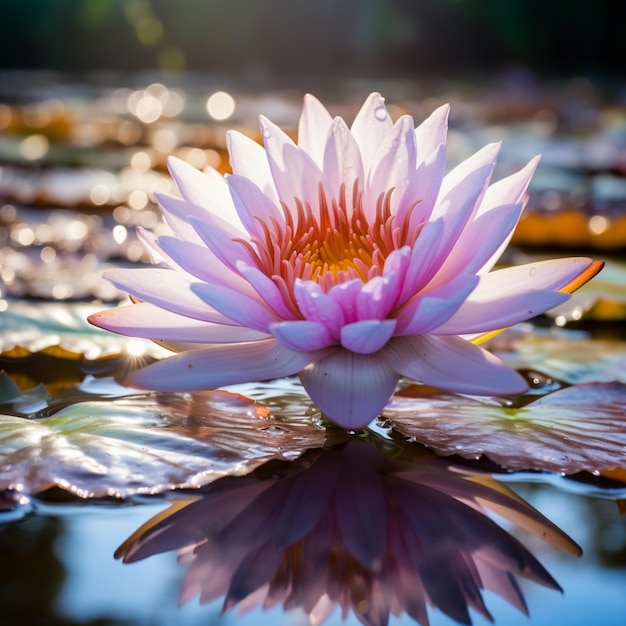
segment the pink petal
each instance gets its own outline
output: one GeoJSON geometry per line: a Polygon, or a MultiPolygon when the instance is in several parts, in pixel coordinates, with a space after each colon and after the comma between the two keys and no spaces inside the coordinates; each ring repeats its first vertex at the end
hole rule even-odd
{"type": "Polygon", "coordinates": [[[380,359],[378,355],[361,355],[337,348],[324,358],[308,366],[300,372],[300,378],[306,390],[320,410],[339,426],[350,429],[358,429],[366,426],[378,416],[394,392],[399,376],[380,359]]]}
{"type": "Polygon", "coordinates": [[[388,272],[386,275],[374,277],[363,285],[356,299],[357,311],[357,316],[359,320],[384,319],[393,308],[398,300],[399,292],[398,288],[400,276],[394,272],[388,272]]]}
{"type": "Polygon", "coordinates": [[[91,315],[88,319],[94,325],[119,334],[161,341],[189,342],[198,344],[203,343],[233,343],[255,341],[268,338],[266,334],[239,326],[229,326],[222,324],[214,324],[185,317],[162,309],[149,303],[145,302],[126,306],[121,306],[105,310],[91,315]]]}
{"type": "Polygon", "coordinates": [[[166,222],[173,232],[177,236],[182,240],[201,243],[201,239],[188,221],[188,216],[195,216],[201,220],[205,218],[207,212],[200,207],[191,204],[183,199],[170,195],[157,192],[155,195],[160,207],[166,222]]]}
{"type": "Polygon", "coordinates": [[[248,232],[259,240],[264,241],[265,233],[259,222],[267,224],[271,227],[273,219],[279,224],[284,224],[284,216],[275,203],[266,195],[250,180],[241,176],[233,174],[227,177],[227,183],[230,189],[232,198],[241,221],[248,232]]]}
{"type": "Polygon", "coordinates": [[[341,343],[346,349],[359,354],[370,354],[376,352],[382,348],[389,340],[393,336],[396,325],[396,320],[391,319],[387,320],[364,320],[345,325],[341,329],[341,343]]]}
{"type": "Polygon", "coordinates": [[[385,362],[400,374],[414,380],[433,386],[458,393],[481,395],[513,395],[525,393],[528,387],[526,381],[515,371],[507,367],[494,355],[459,337],[453,336],[414,335],[392,339],[376,356],[385,362]]]}
{"type": "Polygon", "coordinates": [[[206,245],[219,260],[227,267],[234,271],[237,271],[236,265],[238,261],[242,261],[251,266],[257,265],[257,260],[248,249],[238,241],[233,240],[234,238],[247,240],[247,237],[233,237],[228,231],[223,229],[219,221],[211,219],[199,220],[190,217],[190,223],[206,245]]]}
{"type": "Polygon", "coordinates": [[[432,262],[442,245],[444,230],[443,218],[427,223],[421,231],[412,250],[401,291],[399,301],[401,303],[405,302],[418,293],[426,286],[439,269],[439,265],[432,262]]]}
{"type": "Polygon", "coordinates": [[[367,186],[364,195],[364,207],[372,209],[370,214],[373,218],[377,200],[381,193],[394,189],[394,196],[402,197],[405,190],[409,185],[416,168],[416,155],[415,136],[413,119],[408,116],[403,116],[397,121],[392,130],[385,138],[376,153],[368,175],[367,186]]]}
{"type": "Polygon", "coordinates": [[[316,98],[310,94],[305,94],[303,102],[303,106],[298,126],[298,146],[310,155],[316,164],[321,167],[323,162],[326,139],[332,122],[332,118],[330,114],[321,102],[316,98]]]}
{"type": "Polygon", "coordinates": [[[456,313],[479,282],[478,277],[471,276],[460,276],[439,288],[425,294],[408,303],[397,316],[398,325],[397,334],[402,335],[413,335],[431,332],[438,328],[456,313]]]}
{"type": "Polygon", "coordinates": [[[247,296],[236,290],[219,285],[202,283],[191,284],[191,289],[194,293],[211,307],[218,311],[233,323],[251,328],[261,332],[269,333],[269,325],[280,320],[277,314],[254,298],[247,296]]]}
{"type": "Polygon", "coordinates": [[[191,318],[207,322],[233,324],[230,320],[209,306],[193,293],[185,275],[178,271],[159,268],[141,268],[125,269],[120,268],[105,271],[102,276],[112,282],[115,286],[140,300],[144,300],[168,311],[191,318]]]}
{"type": "Polygon", "coordinates": [[[476,274],[494,264],[503,250],[503,243],[508,242],[519,220],[522,210],[522,203],[500,206],[482,214],[465,227],[437,275],[437,280],[448,280],[461,273],[469,273],[476,274]],[[475,245],[477,241],[481,242],[480,246],[475,245]]]}
{"type": "Polygon", "coordinates": [[[479,201],[483,194],[493,170],[493,163],[488,163],[474,170],[445,196],[434,209],[431,219],[437,219],[438,215],[442,217],[444,230],[442,244],[434,257],[428,260],[431,269],[439,269],[453,250],[465,227],[472,217],[479,201]]]}
{"type": "Polygon", "coordinates": [[[529,184],[540,160],[540,156],[536,156],[523,168],[517,172],[492,184],[486,192],[478,215],[495,207],[506,204],[515,204],[523,201],[529,184]]]}
{"type": "Polygon", "coordinates": [[[260,125],[270,169],[279,198],[293,210],[295,209],[295,198],[310,203],[311,210],[318,212],[319,189],[322,182],[322,173],[320,169],[306,152],[298,148],[287,134],[266,118],[261,115],[260,125]]]}
{"type": "Polygon", "coordinates": [[[210,249],[205,246],[167,236],[158,237],[158,243],[161,249],[167,255],[180,267],[195,277],[205,282],[218,284],[239,290],[250,295],[254,293],[248,282],[230,268],[224,265],[213,253],[210,249]]]}
{"type": "Polygon", "coordinates": [[[297,351],[312,351],[327,347],[335,343],[323,323],[304,320],[296,320],[275,323],[269,325],[270,332],[283,344],[290,349],[297,351]]]}
{"type": "Polygon", "coordinates": [[[450,108],[450,104],[444,104],[438,108],[415,129],[416,144],[417,150],[417,159],[418,163],[424,161],[442,144],[446,143],[448,127],[448,120],[450,108]]]}
{"type": "Polygon", "coordinates": [[[334,299],[324,293],[320,286],[316,283],[312,281],[304,281],[297,279],[294,285],[294,296],[300,311],[305,318],[311,321],[320,322],[324,324],[328,329],[333,339],[339,340],[341,327],[344,325],[345,321],[342,310],[334,299]]]}
{"type": "Polygon", "coordinates": [[[361,151],[364,170],[367,174],[371,166],[375,155],[387,134],[392,130],[393,123],[384,103],[384,98],[378,93],[371,93],[356,116],[351,127],[351,131],[361,151]]]}
{"type": "Polygon", "coordinates": [[[350,215],[355,199],[353,192],[357,180],[362,187],[364,180],[364,171],[359,148],[352,134],[342,118],[335,118],[332,122],[331,128],[325,148],[323,159],[324,188],[329,200],[340,201],[342,185],[345,192],[345,207],[350,215]]]}
{"type": "Polygon", "coordinates": [[[234,207],[228,188],[222,175],[212,168],[208,168],[204,173],[184,161],[172,156],[167,161],[169,170],[185,200],[189,203],[202,207],[206,211],[216,214],[237,228],[241,228],[241,224],[234,207]]]}
{"type": "Polygon", "coordinates": [[[437,327],[437,334],[457,334],[480,333],[508,327],[541,314],[567,300],[570,295],[556,291],[555,290],[520,290],[520,293],[497,294],[492,292],[488,293],[472,294],[460,307],[452,317],[437,327]]]}
{"type": "Polygon", "coordinates": [[[349,323],[357,320],[357,298],[360,292],[363,287],[363,283],[361,279],[354,279],[337,285],[333,286],[327,294],[339,307],[343,315],[344,323],[349,323]]]}
{"type": "Polygon", "coordinates": [[[241,274],[248,282],[248,287],[252,286],[256,294],[255,299],[260,299],[273,311],[280,317],[284,319],[293,319],[295,316],[293,311],[287,304],[282,293],[272,279],[255,267],[247,265],[243,262],[238,262],[237,267],[241,274]]]}
{"type": "Polygon", "coordinates": [[[439,194],[446,167],[446,144],[441,144],[417,167],[416,171],[410,174],[408,184],[402,195],[392,196],[392,205],[400,223],[409,220],[409,232],[413,232],[421,223],[429,220],[435,205],[436,200],[439,194]]]}
{"type": "Polygon", "coordinates": [[[250,180],[266,195],[276,203],[278,198],[267,158],[266,152],[260,144],[248,137],[237,131],[229,130],[226,135],[231,167],[234,175],[239,175],[250,180]]]}
{"type": "MultiPolygon", "coordinates": [[[[473,193],[476,177],[471,175],[478,170],[485,172],[483,175],[483,191],[485,190],[495,166],[496,161],[501,148],[501,143],[493,143],[485,146],[467,159],[463,161],[445,176],[442,182],[441,188],[437,204],[439,204],[454,190],[460,188],[461,195],[467,190],[473,193]]],[[[436,207],[432,217],[438,217],[439,214],[436,207]]]]}
{"type": "Polygon", "coordinates": [[[165,391],[187,391],[209,389],[235,384],[265,380],[293,375],[324,354],[296,352],[284,347],[275,339],[239,344],[215,345],[179,354],[157,362],[133,373],[124,380],[125,384],[135,387],[165,391]]]}

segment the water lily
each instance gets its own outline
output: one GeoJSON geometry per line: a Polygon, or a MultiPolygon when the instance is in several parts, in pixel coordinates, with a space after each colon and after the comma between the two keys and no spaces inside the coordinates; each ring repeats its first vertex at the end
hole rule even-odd
{"type": "Polygon", "coordinates": [[[370,94],[350,127],[309,94],[305,98],[296,142],[266,118],[259,118],[264,147],[235,130],[227,135],[232,173],[225,178],[209,167],[204,173],[173,157],[168,164],[183,198],[160,194],[158,199],[172,234],[158,237],[143,231],[140,237],[161,263],[161,267],[111,270],[105,275],[137,302],[90,316],[91,323],[118,333],[157,340],[181,353],[129,375],[127,385],[168,391],[197,390],[298,374],[310,397],[329,418],[347,429],[365,426],[381,412],[402,377],[461,393],[481,395],[513,395],[526,391],[525,379],[476,343],[485,334],[533,317],[567,300],[567,292],[600,270],[588,257],[553,260],[491,271],[518,223],[537,157],[516,173],[490,184],[501,144],[489,144],[446,174],[447,105],[437,109],[417,128],[408,114],[393,122],[380,94],[370,94]]]}

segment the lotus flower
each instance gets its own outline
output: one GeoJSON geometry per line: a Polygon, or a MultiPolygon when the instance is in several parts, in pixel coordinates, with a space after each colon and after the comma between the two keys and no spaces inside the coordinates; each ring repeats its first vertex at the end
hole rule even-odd
{"type": "Polygon", "coordinates": [[[210,168],[203,173],[172,157],[168,164],[183,198],[160,194],[158,199],[172,234],[158,237],[142,231],[141,236],[162,267],[108,270],[106,277],[138,303],[92,315],[90,322],[114,332],[158,340],[181,353],[133,373],[124,381],[131,386],[169,391],[205,389],[298,374],[311,398],[331,420],[346,428],[361,428],[374,419],[388,402],[401,376],[454,392],[481,395],[515,395],[527,390],[525,379],[475,343],[480,336],[538,315],[568,299],[565,292],[597,272],[601,265],[586,258],[555,260],[490,271],[509,241],[524,205],[526,190],[538,159],[503,180],[490,185],[500,144],[489,144],[445,175],[448,105],[438,109],[416,129],[411,116],[402,116],[393,124],[382,97],[377,92],[368,97],[351,126],[332,116],[316,98],[306,95],[299,123],[298,143],[264,117],[259,118],[264,147],[236,131],[227,135],[233,174],[225,178],[210,168]]]}
{"type": "Polygon", "coordinates": [[[177,501],[134,533],[115,553],[129,563],[169,550],[179,550],[180,561],[188,565],[180,596],[181,604],[199,594],[201,604],[224,597],[224,611],[238,605],[242,611],[259,605],[267,608],[282,604],[285,609],[301,608],[313,624],[321,624],[338,605],[345,618],[351,610],[362,624],[369,626],[386,626],[391,613],[400,616],[404,612],[425,626],[429,623],[427,607],[436,607],[463,624],[470,624],[470,608],[491,619],[481,593],[488,588],[527,614],[527,610],[517,576],[559,590],[559,586],[534,556],[516,539],[486,515],[490,510],[577,556],[580,548],[552,523],[496,480],[440,458],[415,456],[408,463],[389,459],[371,443],[353,439],[344,448],[311,451],[296,461],[253,475],[223,478],[209,485],[194,502],[177,501]]]}

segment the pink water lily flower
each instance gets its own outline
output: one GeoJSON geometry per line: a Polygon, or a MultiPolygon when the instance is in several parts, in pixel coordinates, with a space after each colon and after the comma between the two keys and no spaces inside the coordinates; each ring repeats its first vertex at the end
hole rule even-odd
{"type": "Polygon", "coordinates": [[[600,266],[587,258],[560,259],[490,271],[510,239],[524,205],[527,188],[538,158],[511,176],[490,185],[500,143],[489,144],[446,174],[447,105],[439,108],[417,128],[408,114],[393,122],[380,94],[370,94],[350,127],[339,117],[334,118],[316,98],[306,95],[299,123],[297,143],[266,118],[259,118],[264,147],[238,132],[228,132],[228,146],[233,174],[225,177],[209,167],[204,173],[175,158],[168,163],[183,198],[160,194],[158,199],[172,234],[158,237],[142,231],[142,240],[162,263],[159,267],[109,270],[105,276],[138,302],[91,315],[91,323],[118,333],[161,341],[179,353],[133,373],[125,381],[131,386],[169,391],[206,389],[298,374],[307,392],[325,415],[344,428],[363,428],[381,412],[402,377],[460,393],[483,395],[521,394],[528,388],[523,378],[476,344],[476,337],[538,315],[568,299],[566,292],[598,271],[600,266]]]}

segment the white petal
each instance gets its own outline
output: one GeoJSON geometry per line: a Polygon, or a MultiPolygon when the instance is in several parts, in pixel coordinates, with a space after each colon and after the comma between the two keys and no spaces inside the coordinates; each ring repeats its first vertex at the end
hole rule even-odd
{"type": "Polygon", "coordinates": [[[351,127],[351,131],[356,140],[361,152],[364,169],[367,174],[371,167],[374,157],[385,137],[392,129],[393,123],[384,103],[384,98],[378,93],[371,93],[356,116],[351,127]]]}
{"type": "Polygon", "coordinates": [[[419,382],[443,389],[461,393],[480,395],[514,395],[524,393],[527,389],[527,384],[521,375],[506,366],[492,354],[456,336],[446,336],[421,335],[394,338],[376,355],[402,375],[419,382]]]}
{"type": "Polygon", "coordinates": [[[261,332],[269,333],[269,325],[280,320],[279,316],[259,301],[240,292],[220,285],[201,283],[191,284],[192,291],[211,307],[218,311],[234,323],[254,329],[261,332]]]}
{"type": "Polygon", "coordinates": [[[293,375],[323,354],[297,352],[290,350],[283,346],[275,339],[247,343],[215,345],[200,349],[179,354],[157,362],[133,373],[124,380],[125,384],[135,387],[165,391],[187,391],[209,389],[235,384],[265,380],[293,375]]]}
{"type": "Polygon", "coordinates": [[[141,268],[125,269],[120,268],[104,271],[103,277],[111,281],[114,285],[130,294],[139,300],[144,300],[168,311],[203,321],[228,324],[232,322],[207,304],[192,292],[191,284],[187,282],[185,275],[178,271],[159,268],[141,268]]]}
{"type": "Polygon", "coordinates": [[[125,306],[121,306],[105,310],[89,316],[89,321],[97,326],[119,334],[150,339],[161,342],[186,342],[198,344],[203,343],[234,343],[254,341],[268,338],[267,335],[244,327],[210,323],[192,319],[164,310],[149,303],[145,302],[125,306]]]}
{"type": "Polygon", "coordinates": [[[448,120],[450,108],[450,104],[444,104],[438,108],[415,129],[416,144],[418,157],[417,158],[418,163],[426,160],[438,146],[446,143],[448,127],[448,120]]]}
{"type": "Polygon", "coordinates": [[[375,355],[364,355],[352,353],[341,348],[332,349],[331,354],[300,371],[300,378],[306,390],[320,410],[328,416],[335,423],[345,428],[356,429],[364,427],[377,417],[388,402],[395,389],[399,376],[375,355]]]}
{"type": "Polygon", "coordinates": [[[322,167],[326,139],[332,120],[331,115],[320,101],[309,93],[304,96],[302,112],[299,120],[298,131],[298,146],[308,153],[318,166],[322,167]]]}
{"type": "Polygon", "coordinates": [[[260,144],[239,132],[231,130],[226,135],[231,167],[234,174],[239,175],[250,180],[265,194],[276,203],[278,199],[265,150],[260,144]]]}
{"type": "Polygon", "coordinates": [[[354,187],[357,180],[362,187],[364,180],[364,172],[359,148],[351,132],[341,118],[335,118],[332,123],[326,144],[323,159],[324,188],[329,200],[340,201],[342,185],[345,193],[345,209],[351,214],[355,199],[354,194],[354,187]]]}
{"type": "Polygon", "coordinates": [[[197,205],[208,211],[217,215],[237,228],[241,228],[241,223],[239,219],[223,176],[212,168],[208,168],[204,173],[184,161],[175,157],[168,157],[168,167],[183,197],[188,203],[197,205]]]}
{"type": "Polygon", "coordinates": [[[311,210],[318,213],[319,189],[323,181],[321,170],[306,152],[298,148],[288,135],[265,117],[260,116],[260,125],[270,169],[279,198],[293,211],[296,199],[309,203],[311,210]]]}
{"type": "Polygon", "coordinates": [[[437,327],[437,334],[458,334],[481,333],[508,327],[541,314],[567,300],[569,295],[557,291],[520,289],[519,293],[498,294],[493,292],[473,294],[464,302],[452,317],[437,327]]]}

